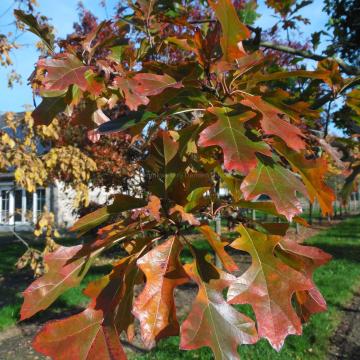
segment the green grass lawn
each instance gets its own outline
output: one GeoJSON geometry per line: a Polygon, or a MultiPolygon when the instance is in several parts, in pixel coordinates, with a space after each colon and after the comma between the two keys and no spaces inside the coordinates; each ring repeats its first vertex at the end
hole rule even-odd
{"type": "MultiPolygon", "coordinates": [[[[328,303],[329,307],[328,312],[314,315],[309,323],[304,326],[304,333],[302,337],[294,336],[288,337],[284,347],[278,354],[263,340],[252,346],[240,346],[240,353],[244,359],[324,359],[327,351],[329,339],[339,323],[341,308],[349,302],[356,287],[360,285],[360,217],[354,217],[329,230],[320,233],[307,241],[309,245],[317,246],[333,255],[333,260],[315,272],[315,280],[328,303]]],[[[175,359],[213,359],[211,351],[206,348],[194,351],[179,351],[178,347],[179,337],[173,337],[159,342],[158,348],[145,355],[134,355],[134,359],[156,359],[160,360],[175,359]]],[[[101,275],[109,272],[109,266],[97,266],[91,270],[80,287],[70,290],[59,298],[51,308],[37,317],[40,322],[48,311],[57,314],[73,308],[85,305],[88,299],[82,294],[82,290],[88,282],[101,275]]],[[[9,289],[7,296],[10,301],[6,301],[9,305],[3,306],[0,310],[0,331],[16,323],[22,301],[21,292],[26,287],[25,283],[22,288],[13,291],[9,289]]],[[[17,258],[23,253],[24,248],[20,243],[0,247],[0,276],[5,277],[13,270],[17,258]]],[[[251,316],[251,310],[249,306],[244,306],[244,311],[251,316]]],[[[184,260],[188,262],[190,254],[184,251],[184,260]]],[[[206,248],[206,244],[199,243],[197,246],[206,248]]]]}
{"type": "MultiPolygon", "coordinates": [[[[23,254],[26,249],[22,244],[16,243],[0,247],[0,277],[5,279],[7,285],[1,286],[0,291],[2,294],[0,299],[1,303],[0,312],[0,331],[1,331],[17,323],[19,318],[19,314],[22,302],[22,292],[33,280],[29,271],[25,270],[16,270],[15,265],[18,258],[23,254]],[[6,305],[2,306],[3,301],[6,305]]],[[[82,292],[86,285],[100,276],[108,273],[112,270],[109,264],[104,266],[95,266],[91,268],[87,276],[79,287],[70,289],[65,293],[46,311],[34,316],[33,319],[43,322],[43,319],[47,320],[48,317],[55,316],[71,309],[82,307],[87,304],[88,298],[82,292]]]]}

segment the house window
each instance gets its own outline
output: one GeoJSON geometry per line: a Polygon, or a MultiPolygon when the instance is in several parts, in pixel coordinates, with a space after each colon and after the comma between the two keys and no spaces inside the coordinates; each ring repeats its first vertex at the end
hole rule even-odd
{"type": "Polygon", "coordinates": [[[22,220],[22,216],[23,208],[22,204],[23,196],[23,192],[20,188],[19,190],[15,190],[14,194],[15,208],[15,222],[21,222],[22,220]]]}
{"type": "Polygon", "coordinates": [[[9,210],[10,204],[10,191],[8,190],[2,190],[1,193],[1,222],[4,223],[8,223],[9,221],[10,214],[9,210]]]}
{"type": "Polygon", "coordinates": [[[26,209],[25,213],[26,221],[28,222],[32,222],[33,220],[33,193],[29,192],[26,192],[26,209]]]}
{"type": "Polygon", "coordinates": [[[45,189],[38,189],[37,192],[37,218],[39,218],[42,214],[44,212],[44,208],[46,204],[46,198],[45,189]]]}

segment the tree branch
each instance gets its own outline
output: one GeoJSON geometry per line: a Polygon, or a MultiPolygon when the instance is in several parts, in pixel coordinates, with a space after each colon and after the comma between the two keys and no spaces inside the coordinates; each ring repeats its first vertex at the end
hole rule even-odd
{"type": "Polygon", "coordinates": [[[272,42],[266,41],[260,41],[260,47],[262,47],[279,51],[295,55],[305,58],[314,60],[319,61],[326,59],[331,59],[337,62],[344,72],[349,75],[360,75],[360,69],[345,63],[342,59],[337,58],[333,57],[329,57],[313,53],[309,51],[305,50],[296,49],[285,45],[277,44],[272,42]]]}
{"type": "MultiPolygon", "coordinates": [[[[333,57],[329,57],[322,55],[313,53],[309,51],[305,50],[296,49],[289,46],[278,44],[268,41],[260,41],[260,47],[271,49],[295,55],[305,58],[310,59],[317,61],[328,59],[328,58],[336,61],[344,72],[349,75],[360,75],[360,68],[348,64],[340,58],[333,57]]],[[[197,20],[189,21],[190,24],[215,23],[217,20],[210,19],[204,19],[202,20],[197,20]]],[[[261,35],[262,29],[258,27],[254,27],[250,25],[247,25],[250,31],[254,32],[259,39],[261,35]]]]}

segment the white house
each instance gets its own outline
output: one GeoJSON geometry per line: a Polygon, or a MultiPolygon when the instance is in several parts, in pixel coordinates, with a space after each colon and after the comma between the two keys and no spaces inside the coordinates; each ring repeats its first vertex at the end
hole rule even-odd
{"type": "MultiPolygon", "coordinates": [[[[63,183],[57,182],[53,185],[46,188],[40,186],[34,193],[30,193],[23,189],[17,186],[12,173],[0,173],[0,232],[3,231],[15,230],[20,231],[32,229],[37,220],[41,215],[45,207],[54,213],[57,227],[62,228],[66,228],[72,225],[76,219],[73,204],[75,193],[72,189],[66,188],[63,183]]],[[[97,188],[90,191],[90,201],[101,204],[105,203],[111,193],[102,188],[97,188]]]]}

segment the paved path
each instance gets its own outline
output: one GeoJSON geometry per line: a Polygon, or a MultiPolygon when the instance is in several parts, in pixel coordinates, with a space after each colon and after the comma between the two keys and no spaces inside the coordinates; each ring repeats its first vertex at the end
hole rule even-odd
{"type": "Polygon", "coordinates": [[[331,340],[331,345],[329,351],[329,355],[328,360],[333,360],[342,359],[353,360],[360,359],[360,288],[357,293],[355,293],[350,305],[340,309],[343,314],[340,326],[339,326],[331,340]]]}

